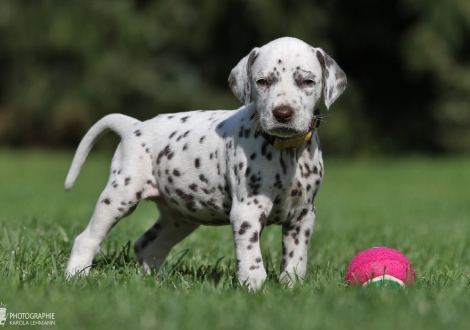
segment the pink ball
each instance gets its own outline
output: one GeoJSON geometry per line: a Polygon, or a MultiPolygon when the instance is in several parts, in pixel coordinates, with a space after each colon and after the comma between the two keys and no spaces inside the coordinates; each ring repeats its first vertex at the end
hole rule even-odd
{"type": "Polygon", "coordinates": [[[388,283],[398,284],[402,286],[406,284],[411,284],[414,280],[414,270],[411,266],[409,260],[400,252],[392,248],[380,247],[375,247],[360,252],[353,258],[348,267],[346,274],[346,280],[353,285],[365,285],[373,283],[377,283],[381,284],[388,283]]]}

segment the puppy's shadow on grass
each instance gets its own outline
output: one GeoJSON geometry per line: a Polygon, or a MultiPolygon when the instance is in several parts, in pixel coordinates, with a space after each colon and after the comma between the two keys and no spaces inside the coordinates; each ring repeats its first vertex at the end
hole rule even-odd
{"type": "MultiPolygon", "coordinates": [[[[173,255],[172,260],[167,260],[158,272],[153,271],[150,275],[156,277],[162,282],[175,279],[177,277],[181,277],[190,279],[194,282],[203,282],[207,281],[217,286],[221,281],[225,281],[233,279],[235,275],[235,270],[231,268],[231,262],[223,263],[224,257],[218,259],[215,264],[202,264],[188,259],[187,256],[191,249],[186,249],[173,255]]],[[[133,251],[131,242],[129,240],[126,244],[119,248],[116,243],[114,246],[107,246],[104,253],[102,252],[96,259],[92,268],[100,272],[105,272],[111,270],[118,270],[135,269],[140,270],[140,266],[136,259],[133,251]]]]}
{"type": "MultiPolygon", "coordinates": [[[[246,284],[240,284],[236,275],[235,262],[229,258],[221,257],[213,264],[209,261],[205,264],[191,260],[185,258],[190,251],[190,249],[185,249],[173,257],[178,259],[173,262],[166,261],[161,270],[158,276],[164,279],[173,277],[190,278],[193,283],[210,283],[215,287],[222,287],[227,288],[230,290],[237,290],[248,291],[248,288],[246,284]]],[[[268,276],[265,283],[272,282],[278,283],[276,274],[272,266],[271,258],[266,265],[268,276]]]]}
{"type": "Polygon", "coordinates": [[[180,277],[184,279],[190,279],[196,283],[201,283],[206,282],[211,283],[216,286],[218,286],[222,283],[234,284],[233,280],[235,276],[235,270],[231,269],[230,262],[228,264],[223,262],[225,257],[220,258],[212,265],[209,261],[207,264],[203,264],[190,260],[186,257],[190,250],[189,248],[180,252],[175,257],[178,258],[174,261],[166,261],[159,273],[159,276],[162,280],[180,277]]]}
{"type": "Polygon", "coordinates": [[[106,249],[106,253],[101,252],[95,260],[93,264],[93,269],[105,272],[108,269],[118,269],[133,268],[138,267],[138,263],[136,259],[132,250],[132,245],[129,240],[126,244],[119,248],[118,249],[116,241],[114,244],[114,248],[108,245],[106,249]]]}
{"type": "MultiPolygon", "coordinates": [[[[152,277],[163,284],[191,283],[196,284],[209,283],[215,287],[222,287],[232,289],[240,289],[240,285],[236,277],[235,264],[232,260],[221,257],[214,264],[207,260],[207,263],[203,263],[192,260],[187,256],[191,249],[186,249],[172,255],[173,257],[167,260],[158,272],[153,271],[150,275],[142,275],[152,277]]],[[[136,274],[140,272],[143,274],[132,250],[132,245],[129,240],[125,245],[118,247],[116,242],[114,246],[108,246],[105,250],[95,261],[93,267],[96,271],[105,273],[111,270],[124,273],[131,269],[136,270],[136,274]]],[[[268,266],[268,276],[267,281],[272,282],[277,282],[277,276],[273,268],[268,266]]]]}

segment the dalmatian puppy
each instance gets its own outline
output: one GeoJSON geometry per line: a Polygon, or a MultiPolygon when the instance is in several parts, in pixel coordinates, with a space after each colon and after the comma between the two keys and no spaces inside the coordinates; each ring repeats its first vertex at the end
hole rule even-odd
{"type": "Polygon", "coordinates": [[[130,214],[141,200],[155,201],[160,214],[156,223],[135,242],[134,249],[138,260],[147,272],[159,269],[172,248],[201,225],[232,225],[235,246],[237,275],[240,282],[247,284],[252,291],[259,289],[267,276],[260,248],[260,237],[266,225],[282,225],[282,258],[280,280],[292,285],[296,279],[302,279],[306,273],[308,245],[314,228],[315,216],[314,200],[320,186],[324,173],[321,148],[316,129],[320,117],[314,110],[323,96],[327,109],[346,88],[346,76],[334,60],[321,49],[313,47],[295,38],[285,37],[273,41],[260,48],[255,48],[236,65],[228,79],[231,89],[244,106],[236,110],[196,111],[172,114],[163,114],[144,122],[119,114],[111,114],[98,121],[86,134],[78,147],[65,183],[66,191],[72,187],[89,152],[96,140],[109,129],[122,137],[112,161],[109,180],[97,203],[90,222],[84,231],[75,239],[66,271],[68,277],[78,273],[88,274],[94,258],[100,252],[100,244],[113,226],[122,218],[130,214]]]}

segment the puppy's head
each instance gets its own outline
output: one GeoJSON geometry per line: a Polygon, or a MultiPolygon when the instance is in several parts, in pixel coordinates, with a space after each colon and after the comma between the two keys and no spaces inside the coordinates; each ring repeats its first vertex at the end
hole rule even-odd
{"type": "Polygon", "coordinates": [[[310,125],[314,115],[314,109],[322,96],[328,109],[345,89],[347,81],[346,76],[334,60],[320,48],[315,48],[298,39],[285,37],[273,41],[260,48],[255,48],[236,65],[229,77],[229,83],[232,90],[239,100],[247,106],[253,101],[260,116],[261,128],[270,135],[282,137],[289,137],[305,133],[310,129],[310,125]]]}

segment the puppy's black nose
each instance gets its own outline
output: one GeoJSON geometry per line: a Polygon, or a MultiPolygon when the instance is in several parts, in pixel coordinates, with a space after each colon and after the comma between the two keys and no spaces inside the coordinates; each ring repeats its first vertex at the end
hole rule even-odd
{"type": "Polygon", "coordinates": [[[273,110],[273,114],[276,120],[280,123],[287,123],[291,121],[293,113],[293,109],[289,106],[285,105],[282,105],[277,107],[273,110]]]}

